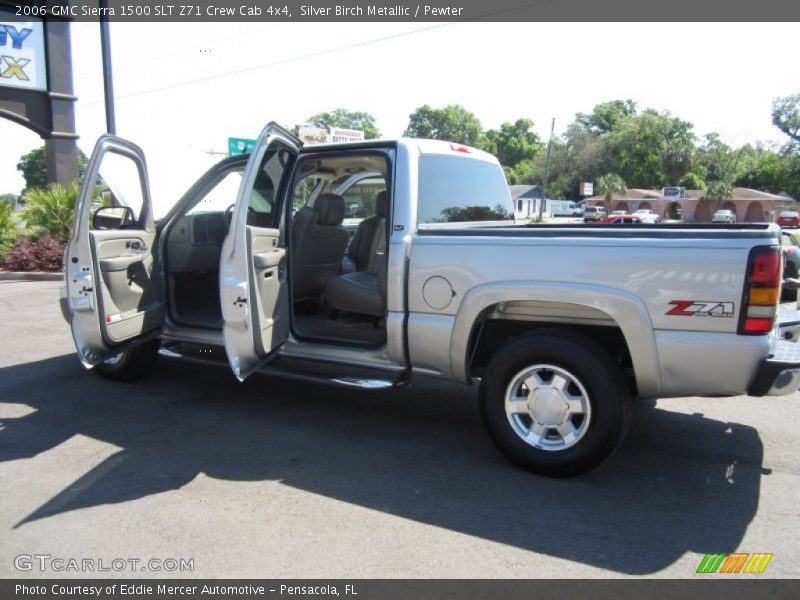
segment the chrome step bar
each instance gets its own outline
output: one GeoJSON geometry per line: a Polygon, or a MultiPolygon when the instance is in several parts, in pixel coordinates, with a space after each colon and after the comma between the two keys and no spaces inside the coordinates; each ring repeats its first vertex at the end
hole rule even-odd
{"type": "MultiPolygon", "coordinates": [[[[281,377],[295,380],[368,390],[381,390],[402,387],[410,383],[410,378],[407,373],[392,373],[393,378],[377,377],[347,377],[333,376],[322,373],[311,373],[290,368],[280,368],[268,363],[257,370],[257,372],[264,375],[281,377]]],[[[221,367],[228,367],[228,362],[223,351],[208,355],[193,352],[189,353],[183,352],[176,346],[162,346],[159,350],[159,354],[166,358],[206,365],[213,365],[221,367]]],[[[342,366],[331,363],[324,366],[334,371],[342,366]]],[[[276,362],[281,363],[280,357],[276,362]]],[[[323,366],[317,363],[318,368],[323,366]]],[[[291,362],[299,362],[295,359],[291,362]]]]}

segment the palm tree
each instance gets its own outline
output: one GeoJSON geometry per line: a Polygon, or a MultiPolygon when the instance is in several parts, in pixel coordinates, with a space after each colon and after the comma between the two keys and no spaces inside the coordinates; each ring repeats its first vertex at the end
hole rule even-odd
{"type": "Polygon", "coordinates": [[[52,184],[46,188],[35,188],[28,191],[25,196],[26,204],[22,212],[22,217],[26,222],[27,226],[36,229],[38,234],[56,236],[60,241],[65,242],[69,239],[71,230],[75,216],[75,208],[79,190],[77,181],[67,186],[52,184]]]}
{"type": "Polygon", "coordinates": [[[599,193],[604,195],[606,210],[609,210],[614,195],[624,195],[627,191],[626,184],[620,176],[614,173],[609,173],[598,178],[597,183],[597,188],[599,193]]]}

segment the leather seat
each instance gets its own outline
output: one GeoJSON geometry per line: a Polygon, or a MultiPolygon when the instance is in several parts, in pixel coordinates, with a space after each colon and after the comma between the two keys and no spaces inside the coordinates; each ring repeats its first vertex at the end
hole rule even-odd
{"type": "Polygon", "coordinates": [[[384,316],[386,309],[387,272],[386,255],[386,222],[385,217],[378,217],[375,223],[376,228],[368,254],[368,262],[364,270],[333,277],[328,282],[325,293],[327,302],[335,309],[342,310],[378,317],[384,316]]]}
{"type": "Polygon", "coordinates": [[[292,228],[292,252],[291,259],[293,300],[317,299],[324,291],[329,279],[337,273],[349,241],[349,234],[342,224],[344,213],[344,198],[335,194],[321,194],[315,201],[313,208],[304,207],[297,212],[292,228]]]}
{"type": "Polygon", "coordinates": [[[374,238],[379,227],[385,226],[386,206],[386,191],[379,192],[375,199],[375,215],[363,220],[359,225],[356,232],[351,241],[347,251],[347,256],[354,262],[356,271],[363,271],[367,269],[370,258],[370,252],[374,238]]]}

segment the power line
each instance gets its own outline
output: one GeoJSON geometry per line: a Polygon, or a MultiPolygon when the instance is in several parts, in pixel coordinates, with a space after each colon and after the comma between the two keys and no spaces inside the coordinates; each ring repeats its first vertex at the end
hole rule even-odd
{"type": "MultiPolygon", "coordinates": [[[[425,28],[400,33],[328,49],[266,63],[228,72],[216,74],[196,79],[190,80],[116,96],[116,99],[124,99],[153,93],[177,88],[249,72],[317,57],[341,51],[374,44],[384,41],[403,37],[442,28],[454,24],[449,22],[425,28]]],[[[79,105],[85,107],[102,104],[102,99],[79,105]]]]}

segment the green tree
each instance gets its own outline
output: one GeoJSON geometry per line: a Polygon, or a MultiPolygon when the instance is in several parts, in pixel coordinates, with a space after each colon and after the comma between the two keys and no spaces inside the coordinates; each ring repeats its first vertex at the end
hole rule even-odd
{"type": "Polygon", "coordinates": [[[713,182],[725,182],[731,185],[739,175],[740,156],[730,146],[723,142],[719,135],[715,132],[705,135],[703,142],[696,152],[696,171],[709,185],[713,182]]]}
{"type": "Polygon", "coordinates": [[[738,186],[765,191],[776,194],[790,189],[795,181],[791,166],[791,156],[787,154],[782,154],[760,143],[753,146],[748,144],[735,151],[739,159],[739,166],[734,184],[738,186]]]}
{"type": "Polygon", "coordinates": [[[702,201],[712,205],[712,210],[718,210],[723,201],[731,199],[733,196],[734,191],[733,187],[729,182],[723,181],[714,181],[708,185],[708,187],[702,201]]]}
{"type": "MultiPolygon", "coordinates": [[[[24,196],[31,188],[43,188],[48,185],[46,161],[46,152],[44,145],[23,155],[15,168],[22,173],[26,183],[25,187],[21,193],[24,196]]],[[[79,149],[77,149],[77,157],[78,177],[80,180],[86,169],[88,160],[85,154],[79,149]]]]}
{"type": "Polygon", "coordinates": [[[449,141],[477,147],[482,136],[482,127],[478,118],[472,113],[459,105],[450,105],[444,108],[433,108],[426,104],[416,109],[409,117],[409,123],[404,133],[405,136],[449,141]]]}
{"type": "Polygon", "coordinates": [[[512,123],[507,122],[502,124],[499,130],[492,129],[485,132],[479,143],[480,148],[496,156],[504,167],[514,167],[523,161],[531,159],[542,150],[543,145],[538,135],[532,131],[534,123],[531,119],[522,118],[512,123]]]}
{"type": "Polygon", "coordinates": [[[68,186],[62,186],[58,184],[52,184],[46,188],[36,188],[29,191],[27,195],[27,202],[22,212],[22,217],[30,228],[38,235],[53,235],[63,242],[68,241],[75,216],[75,208],[79,190],[79,185],[75,182],[68,186]]]}
{"type": "Polygon", "coordinates": [[[673,117],[667,112],[660,113],[652,109],[647,109],[638,115],[626,117],[620,120],[613,131],[606,135],[617,173],[630,185],[637,188],[658,188],[678,180],[682,175],[689,171],[691,161],[690,156],[695,140],[691,123],[673,117]],[[675,156],[670,156],[670,152],[675,152],[675,156]],[[665,171],[665,167],[669,169],[669,174],[665,171]]]}
{"type": "Polygon", "coordinates": [[[598,134],[604,134],[613,131],[619,122],[626,118],[631,117],[636,115],[637,111],[636,103],[632,100],[618,100],[602,103],[594,107],[591,114],[577,113],[575,121],[576,124],[586,130],[598,134]]]}
{"type": "Polygon", "coordinates": [[[612,173],[611,173],[598,177],[596,183],[597,191],[604,196],[606,209],[608,209],[615,195],[622,195],[627,192],[627,188],[623,179],[618,174],[612,173]]]}
{"type": "Polygon", "coordinates": [[[773,124],[791,139],[794,143],[800,143],[800,93],[775,99],[772,106],[772,120],[773,124]]]}
{"type": "Polygon", "coordinates": [[[351,111],[344,108],[337,108],[332,111],[319,113],[313,115],[306,120],[310,123],[313,123],[323,127],[339,127],[364,131],[365,139],[374,139],[379,138],[381,134],[375,123],[375,119],[369,112],[351,111]]]}

